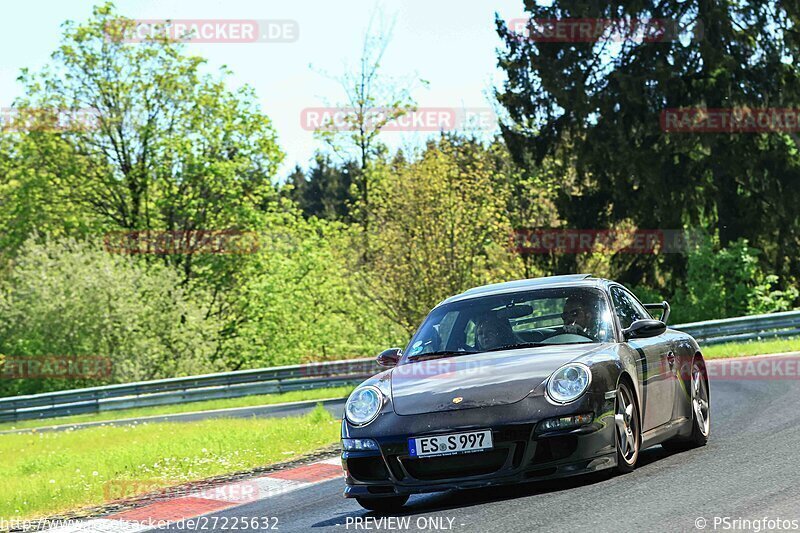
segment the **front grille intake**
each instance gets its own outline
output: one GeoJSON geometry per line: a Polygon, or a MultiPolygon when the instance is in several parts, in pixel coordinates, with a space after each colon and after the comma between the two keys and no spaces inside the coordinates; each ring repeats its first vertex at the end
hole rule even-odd
{"type": "Polygon", "coordinates": [[[493,473],[503,467],[508,456],[509,450],[504,448],[489,451],[439,457],[421,458],[400,458],[402,464],[411,476],[420,480],[438,480],[478,476],[493,473]]]}
{"type": "Polygon", "coordinates": [[[384,481],[388,479],[388,473],[382,457],[376,456],[374,457],[364,457],[347,459],[347,466],[349,474],[355,479],[361,481],[384,481]]]}

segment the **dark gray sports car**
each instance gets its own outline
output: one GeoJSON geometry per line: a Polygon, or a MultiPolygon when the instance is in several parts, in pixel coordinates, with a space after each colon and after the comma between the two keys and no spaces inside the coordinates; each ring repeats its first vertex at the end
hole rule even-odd
{"type": "Polygon", "coordinates": [[[378,363],[391,368],[363,382],[348,399],[342,424],[342,460],[346,475],[345,497],[355,498],[367,510],[390,511],[404,505],[410,494],[548,479],[614,468],[623,473],[634,469],[641,449],[657,444],[673,449],[705,445],[709,435],[709,388],[704,360],[695,339],[665,326],[670,310],[666,302],[644,305],[621,284],[587,275],[571,275],[508,282],[475,288],[446,300],[432,310],[404,350],[395,347],[378,355],[378,363]],[[646,309],[661,309],[660,321],[653,318],[646,309]]]}

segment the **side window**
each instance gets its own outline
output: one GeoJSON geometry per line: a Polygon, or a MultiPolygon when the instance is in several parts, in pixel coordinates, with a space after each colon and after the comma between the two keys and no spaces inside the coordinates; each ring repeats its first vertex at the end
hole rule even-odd
{"type": "Polygon", "coordinates": [[[611,288],[611,294],[614,307],[622,328],[628,328],[636,320],[650,318],[650,316],[635,299],[632,295],[617,286],[611,288]]]}
{"type": "Polygon", "coordinates": [[[474,320],[470,320],[465,327],[465,343],[468,347],[473,348],[475,347],[475,343],[476,327],[474,320]]]}

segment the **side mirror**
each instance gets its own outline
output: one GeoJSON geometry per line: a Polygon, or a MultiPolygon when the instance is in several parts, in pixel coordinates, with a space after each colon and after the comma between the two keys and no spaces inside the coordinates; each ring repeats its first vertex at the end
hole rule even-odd
{"type": "Polygon", "coordinates": [[[666,326],[662,321],[653,319],[641,319],[633,322],[629,328],[623,330],[623,334],[626,339],[647,338],[657,336],[663,334],[666,330],[666,326]]]}
{"type": "Polygon", "coordinates": [[[385,350],[378,355],[376,359],[379,365],[385,367],[393,367],[397,365],[402,354],[402,348],[391,348],[386,350],[385,350]]]}

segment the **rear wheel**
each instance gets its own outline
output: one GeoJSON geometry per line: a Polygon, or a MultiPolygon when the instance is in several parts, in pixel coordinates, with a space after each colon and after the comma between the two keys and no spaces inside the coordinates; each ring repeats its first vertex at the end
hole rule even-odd
{"type": "Polygon", "coordinates": [[[701,358],[696,358],[692,366],[690,385],[690,392],[692,412],[692,434],[687,438],[675,439],[662,443],[662,447],[669,451],[681,451],[697,447],[703,446],[707,443],[710,432],[710,408],[707,375],[704,363],[701,358]]]}
{"type": "Polygon", "coordinates": [[[628,473],[635,469],[641,443],[641,439],[638,409],[631,389],[625,382],[621,382],[617,392],[615,410],[615,435],[617,455],[617,471],[621,473],[628,473]]]}
{"type": "Polygon", "coordinates": [[[395,496],[375,498],[355,497],[356,501],[364,508],[371,511],[375,511],[381,513],[387,513],[399,510],[407,501],[409,498],[408,494],[403,496],[395,496]]]}

